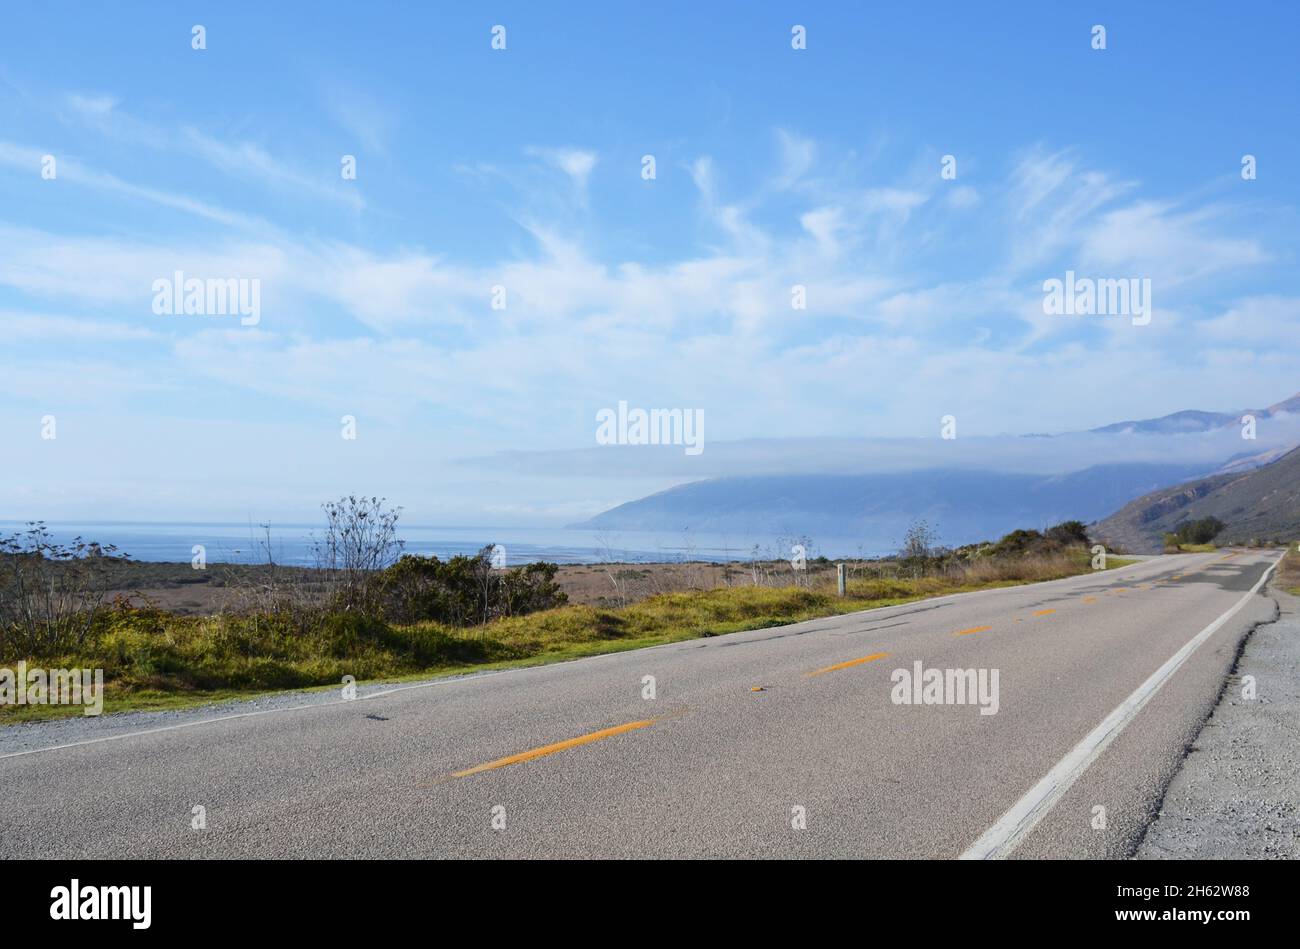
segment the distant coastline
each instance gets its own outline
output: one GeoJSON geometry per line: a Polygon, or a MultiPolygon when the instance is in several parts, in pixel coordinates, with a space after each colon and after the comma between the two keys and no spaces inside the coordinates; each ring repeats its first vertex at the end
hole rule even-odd
{"type": "MultiPolygon", "coordinates": [[[[398,531],[408,553],[445,557],[475,553],[491,543],[504,546],[509,564],[548,561],[564,564],[713,562],[718,563],[750,560],[756,553],[760,559],[788,559],[788,549],[798,539],[775,532],[751,535],[580,529],[559,527],[445,527],[402,524],[398,531]]],[[[265,532],[259,523],[215,523],[47,520],[46,527],[62,543],[77,537],[113,546],[136,561],[166,563],[189,563],[194,545],[203,545],[208,563],[266,563],[265,532]]],[[[276,563],[293,566],[313,566],[312,531],[319,533],[320,525],[287,523],[270,525],[271,554],[276,563]]],[[[846,558],[889,554],[898,546],[889,539],[831,538],[811,537],[807,555],[846,558]]],[[[0,535],[22,530],[26,521],[0,520],[0,535]]]]}

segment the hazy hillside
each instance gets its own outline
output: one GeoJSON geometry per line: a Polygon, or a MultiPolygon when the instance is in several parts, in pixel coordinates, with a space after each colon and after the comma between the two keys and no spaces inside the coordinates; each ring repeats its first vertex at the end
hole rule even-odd
{"type": "Polygon", "coordinates": [[[1114,423],[1090,430],[1096,433],[1113,434],[1128,432],[1148,434],[1170,434],[1206,431],[1231,425],[1238,425],[1243,415],[1250,414],[1258,420],[1268,419],[1278,415],[1300,413],[1300,393],[1266,408],[1241,410],[1233,412],[1211,412],[1196,410],[1184,410],[1153,419],[1135,420],[1114,423]]]}
{"type": "Polygon", "coordinates": [[[1228,525],[1216,540],[1220,543],[1243,542],[1255,539],[1291,539],[1300,535],[1300,449],[1294,449],[1268,465],[1243,473],[1221,474],[1158,490],[1136,499],[1099,523],[1092,533],[1108,542],[1136,551],[1159,552],[1163,533],[1174,530],[1182,521],[1214,516],[1228,525]]]}
{"type": "MultiPolygon", "coordinates": [[[[912,520],[925,517],[948,545],[996,537],[1018,527],[1041,527],[1072,518],[1091,523],[1103,518],[1111,540],[1134,550],[1159,549],[1161,534],[1183,518],[1182,510],[1228,483],[1295,455],[1295,420],[1300,417],[1300,393],[1266,408],[1223,412],[1184,410],[1160,417],[1114,423],[1083,433],[1016,439],[989,451],[991,462],[1017,471],[980,470],[977,465],[919,461],[912,470],[849,474],[756,473],[746,476],[720,476],[689,483],[617,506],[575,527],[603,530],[673,532],[685,530],[743,536],[861,537],[864,548],[881,550],[900,540],[912,520]],[[1056,450],[1063,467],[1073,459],[1093,458],[1093,465],[1064,475],[1035,474],[1015,448],[1029,442],[1056,450]],[[1246,413],[1269,425],[1270,442],[1242,442],[1237,428],[1246,413]],[[1093,439],[1071,451],[1059,447],[1079,438],[1093,439]],[[1185,454],[1190,446],[1201,450],[1199,461],[1185,454]],[[1101,464],[1106,457],[1134,459],[1101,464]],[[1223,452],[1210,457],[1206,447],[1223,452]]],[[[1288,523],[1284,514],[1269,508],[1247,518],[1257,502],[1232,493],[1232,501],[1191,516],[1214,514],[1248,535],[1288,523]]]]}
{"type": "Polygon", "coordinates": [[[723,478],[691,483],[618,506],[578,526],[588,529],[674,531],[685,529],[713,533],[801,535],[862,538],[867,546],[897,542],[913,518],[925,517],[948,545],[996,537],[1018,527],[1041,527],[1069,519],[1093,521],[1154,488],[1206,473],[1204,467],[1135,464],[1100,466],[1066,475],[1053,476],[956,470],[932,470],[882,474],[775,476],[723,478]]]}

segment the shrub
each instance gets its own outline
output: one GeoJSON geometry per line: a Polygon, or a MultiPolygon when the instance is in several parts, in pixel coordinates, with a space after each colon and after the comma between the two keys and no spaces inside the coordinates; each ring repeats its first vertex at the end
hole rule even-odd
{"type": "Polygon", "coordinates": [[[69,544],[57,544],[42,522],[30,522],[25,530],[0,538],[0,656],[44,657],[83,645],[104,608],[112,564],[128,558],[115,556],[118,549],[76,538],[69,544]]]}
{"type": "Polygon", "coordinates": [[[564,605],[569,600],[555,580],[559,565],[552,563],[532,563],[522,567],[503,572],[499,577],[498,598],[499,610],[497,616],[519,616],[564,605]]]}
{"type": "Polygon", "coordinates": [[[1077,520],[1069,520],[1049,528],[1046,532],[1047,539],[1062,546],[1080,545],[1088,546],[1090,543],[1085,524],[1077,520]]]}
{"type": "Polygon", "coordinates": [[[1174,533],[1179,544],[1208,544],[1224,529],[1225,525],[1222,521],[1211,516],[1202,519],[1184,522],[1177,527],[1174,533]]]}
{"type": "Polygon", "coordinates": [[[1041,549],[1044,545],[1044,537],[1038,530],[1030,530],[1018,529],[1007,534],[995,544],[991,553],[996,557],[1021,556],[1033,550],[1041,549]]]}
{"type": "Polygon", "coordinates": [[[508,570],[493,569],[490,544],[473,556],[457,555],[443,561],[436,557],[406,555],[377,577],[378,598],[384,617],[396,623],[411,623],[429,620],[454,626],[478,625],[502,617],[522,615],[563,605],[568,599],[554,580],[559,567],[552,563],[536,563],[508,570]]]}
{"type": "Polygon", "coordinates": [[[1047,528],[1045,532],[1019,529],[1011,532],[999,540],[989,552],[996,557],[1020,557],[1032,554],[1053,554],[1072,547],[1087,547],[1090,543],[1085,524],[1072,519],[1047,528]]]}

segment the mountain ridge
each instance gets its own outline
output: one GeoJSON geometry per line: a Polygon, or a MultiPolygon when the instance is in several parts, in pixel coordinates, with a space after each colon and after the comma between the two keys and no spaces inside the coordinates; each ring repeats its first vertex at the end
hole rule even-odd
{"type": "Polygon", "coordinates": [[[1214,517],[1224,522],[1225,527],[1215,540],[1220,544],[1243,543],[1271,539],[1288,540],[1300,534],[1300,448],[1294,448],[1268,464],[1243,472],[1226,472],[1156,490],[1135,499],[1096,525],[1093,532],[1101,542],[1139,552],[1160,552],[1164,533],[1175,531],[1185,521],[1214,517]]]}
{"type": "MultiPolygon", "coordinates": [[[[1042,527],[1065,520],[1104,523],[1133,550],[1159,546],[1149,532],[1111,520],[1138,502],[1181,486],[1194,485],[1204,493],[1289,455],[1296,449],[1291,445],[1253,452],[1242,452],[1211,462],[1160,462],[1140,461],[1097,464],[1058,474],[1039,474],[985,468],[927,466],[909,470],[875,473],[729,475],[693,481],[620,504],[571,527],[593,530],[670,531],[686,529],[703,532],[765,535],[864,537],[881,547],[900,539],[911,522],[924,517],[945,543],[954,545],[992,538],[1017,528],[1042,527]]],[[[1156,437],[1202,432],[1237,424],[1244,413],[1263,419],[1300,412],[1299,393],[1264,409],[1229,413],[1186,410],[1151,419],[1120,422],[1089,431],[1099,435],[1147,434],[1156,437]]],[[[1149,518],[1163,521],[1159,512],[1149,518]]]]}

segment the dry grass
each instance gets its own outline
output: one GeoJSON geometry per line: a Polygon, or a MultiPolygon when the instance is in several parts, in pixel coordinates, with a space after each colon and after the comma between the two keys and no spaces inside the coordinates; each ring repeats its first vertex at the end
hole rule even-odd
{"type": "Polygon", "coordinates": [[[1295,543],[1290,543],[1288,547],[1288,551],[1280,563],[1276,572],[1276,583],[1291,594],[1300,596],[1300,551],[1295,543]]]}

